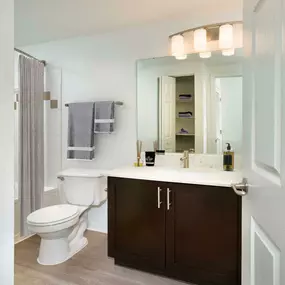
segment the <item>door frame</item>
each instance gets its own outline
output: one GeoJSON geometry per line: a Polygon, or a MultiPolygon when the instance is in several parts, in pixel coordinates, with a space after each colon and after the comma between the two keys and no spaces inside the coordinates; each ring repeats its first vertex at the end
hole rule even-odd
{"type": "MultiPolygon", "coordinates": [[[[243,78],[243,77],[242,73],[236,72],[228,73],[226,74],[222,72],[217,73],[211,74],[210,79],[210,97],[207,104],[208,108],[210,108],[210,113],[211,111],[211,110],[215,104],[217,99],[216,96],[216,79],[221,78],[219,79],[226,78],[233,78],[238,77],[243,78]]],[[[223,148],[221,136],[221,138],[219,138],[220,142],[220,147],[217,146],[217,150],[218,150],[217,154],[222,154],[223,148]]],[[[220,123],[221,129],[220,129],[223,133],[223,127],[221,121],[222,123],[221,116],[221,112],[220,114],[220,123]]],[[[218,139],[218,131],[217,129],[215,133],[217,136],[218,139]]],[[[212,117],[211,114],[208,117],[209,120],[212,117]]],[[[221,110],[222,101],[221,99],[220,112],[221,110]]],[[[222,94],[220,94],[221,98],[222,100],[222,94]]]]}

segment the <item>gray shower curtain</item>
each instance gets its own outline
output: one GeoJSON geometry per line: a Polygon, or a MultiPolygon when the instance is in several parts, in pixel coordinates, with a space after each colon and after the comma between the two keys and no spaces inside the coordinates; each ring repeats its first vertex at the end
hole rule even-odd
{"type": "Polygon", "coordinates": [[[19,99],[19,163],[19,190],[21,205],[21,236],[25,236],[29,234],[26,221],[28,215],[32,212],[42,207],[42,203],[44,190],[44,111],[43,104],[44,82],[44,65],[40,62],[33,59],[26,58],[25,56],[19,55],[19,84],[20,88],[19,99]]]}

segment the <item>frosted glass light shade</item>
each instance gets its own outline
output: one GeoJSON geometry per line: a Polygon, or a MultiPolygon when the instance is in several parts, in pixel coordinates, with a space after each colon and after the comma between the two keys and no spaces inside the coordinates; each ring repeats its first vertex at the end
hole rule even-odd
{"type": "Polygon", "coordinates": [[[205,51],[207,47],[207,33],[206,29],[202,28],[194,31],[194,47],[195,51],[205,51]]]}
{"type": "Polygon", "coordinates": [[[212,57],[211,56],[211,52],[201,52],[203,53],[199,53],[200,58],[204,58],[204,59],[212,57]]]}
{"type": "Polygon", "coordinates": [[[181,35],[176,35],[171,38],[171,47],[172,55],[176,57],[180,57],[185,55],[184,42],[184,37],[181,35]]]}
{"type": "Polygon", "coordinates": [[[233,56],[235,53],[235,49],[234,48],[232,49],[223,50],[222,53],[224,56],[233,56]]]}
{"type": "Polygon", "coordinates": [[[219,48],[223,50],[230,49],[232,49],[233,45],[233,26],[229,24],[224,24],[226,25],[222,25],[219,29],[219,48]]]}

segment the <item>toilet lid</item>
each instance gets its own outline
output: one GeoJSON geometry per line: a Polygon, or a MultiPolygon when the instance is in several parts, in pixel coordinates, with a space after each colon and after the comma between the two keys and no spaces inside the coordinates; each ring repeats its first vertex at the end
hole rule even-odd
{"type": "Polygon", "coordinates": [[[65,204],[61,204],[63,205],[56,205],[43,208],[36,211],[32,213],[27,217],[27,221],[29,224],[40,225],[45,225],[62,223],[70,220],[74,218],[79,215],[79,210],[77,206],[65,204]]]}

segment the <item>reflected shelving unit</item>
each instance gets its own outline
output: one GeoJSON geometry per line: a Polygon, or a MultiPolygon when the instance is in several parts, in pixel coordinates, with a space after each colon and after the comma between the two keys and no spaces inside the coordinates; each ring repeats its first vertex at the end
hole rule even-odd
{"type": "Polygon", "coordinates": [[[188,76],[176,77],[176,104],[175,108],[176,118],[175,126],[176,134],[176,152],[183,152],[184,150],[195,149],[195,80],[194,76],[188,76]]]}

